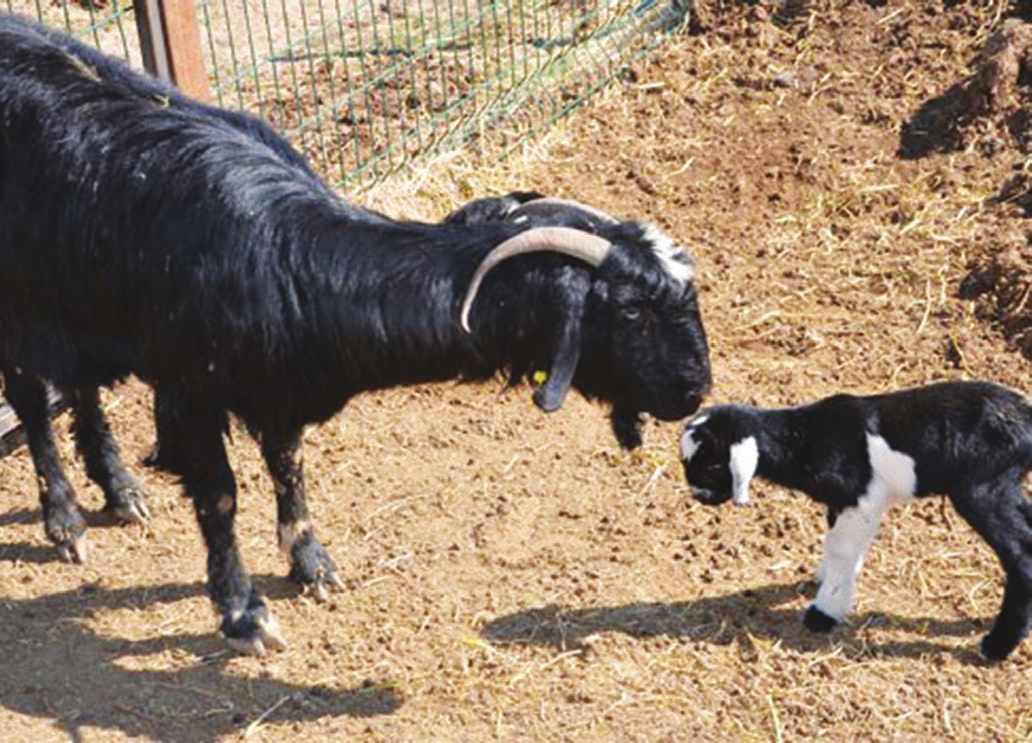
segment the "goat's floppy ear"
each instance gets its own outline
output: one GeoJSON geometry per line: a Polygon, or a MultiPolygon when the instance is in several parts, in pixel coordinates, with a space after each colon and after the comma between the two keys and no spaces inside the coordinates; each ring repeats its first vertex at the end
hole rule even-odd
{"type": "Polygon", "coordinates": [[[746,505],[750,503],[749,486],[758,466],[759,453],[756,439],[751,436],[738,442],[730,447],[729,466],[732,479],[732,492],[733,502],[737,505],[746,505]]]}
{"type": "Polygon", "coordinates": [[[551,366],[546,381],[533,392],[533,401],[543,411],[549,413],[559,409],[563,403],[572,383],[579,359],[581,340],[581,322],[582,314],[581,307],[570,309],[557,331],[554,340],[551,366]]]}

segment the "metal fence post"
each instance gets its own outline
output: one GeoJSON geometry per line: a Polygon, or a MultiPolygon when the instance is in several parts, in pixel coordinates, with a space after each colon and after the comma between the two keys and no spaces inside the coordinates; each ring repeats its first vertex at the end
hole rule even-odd
{"type": "Polygon", "coordinates": [[[193,0],[137,0],[134,7],[144,65],[149,72],[173,83],[186,94],[201,101],[210,101],[210,93],[204,57],[201,46],[199,27],[193,0]]]}

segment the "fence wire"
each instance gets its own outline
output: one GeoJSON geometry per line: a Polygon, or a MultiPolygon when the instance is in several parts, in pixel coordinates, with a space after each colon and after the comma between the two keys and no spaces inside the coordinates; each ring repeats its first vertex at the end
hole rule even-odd
{"type": "MultiPolygon", "coordinates": [[[[661,37],[657,32],[677,22],[678,0],[267,0],[198,0],[196,8],[213,99],[220,105],[257,112],[287,136],[330,181],[353,188],[370,186],[407,164],[466,145],[478,146],[486,154],[501,155],[588,99],[661,37]]],[[[130,0],[5,0],[9,9],[65,29],[139,68],[140,52],[130,0]]]]}

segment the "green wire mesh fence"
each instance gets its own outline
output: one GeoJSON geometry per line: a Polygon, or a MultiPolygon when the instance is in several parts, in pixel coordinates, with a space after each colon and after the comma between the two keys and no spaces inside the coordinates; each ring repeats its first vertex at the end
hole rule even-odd
{"type": "MultiPolygon", "coordinates": [[[[213,97],[219,105],[247,109],[267,119],[310,157],[314,165],[329,181],[354,188],[369,186],[417,159],[472,143],[499,156],[586,100],[661,38],[660,31],[678,23],[678,0],[198,0],[196,9],[213,97]]],[[[140,56],[130,1],[122,0],[4,0],[10,9],[66,29],[139,67],[140,56]]]]}
{"type": "Polygon", "coordinates": [[[142,63],[133,13],[132,0],[112,0],[107,2],[56,0],[0,0],[0,7],[29,18],[34,18],[52,27],[66,31],[110,54],[121,57],[137,68],[142,68],[142,63]]]}

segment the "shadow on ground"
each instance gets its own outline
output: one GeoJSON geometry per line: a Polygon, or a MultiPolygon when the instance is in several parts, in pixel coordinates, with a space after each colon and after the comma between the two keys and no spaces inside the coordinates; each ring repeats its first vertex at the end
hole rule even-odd
{"type": "Polygon", "coordinates": [[[984,663],[977,654],[977,642],[959,648],[936,640],[941,637],[977,635],[983,628],[979,620],[944,621],[936,619],[890,616],[871,612],[852,616],[847,623],[828,636],[809,633],[802,625],[797,599],[812,584],[799,582],[760,587],[722,596],[706,597],[694,601],[670,603],[637,603],[620,606],[570,610],[554,605],[518,612],[490,622],[480,631],[484,638],[495,643],[546,646],[562,652],[586,648],[586,639],[598,633],[619,632],[637,638],[663,636],[726,645],[736,643],[751,648],[754,638],[764,638],[803,653],[826,651],[830,642],[841,643],[843,651],[849,657],[880,655],[918,659],[933,654],[948,653],[964,663],[984,663]],[[887,626],[909,635],[919,631],[929,639],[877,643],[864,635],[869,628],[887,626]],[[790,601],[793,608],[779,608],[790,601]]]}
{"type": "MultiPolygon", "coordinates": [[[[403,703],[401,692],[392,686],[369,681],[355,688],[342,690],[324,685],[296,685],[272,678],[237,675],[232,668],[234,658],[214,635],[162,635],[139,641],[95,634],[89,627],[91,617],[104,610],[123,610],[181,601],[201,595],[205,589],[199,584],[108,590],[89,585],[76,590],[28,600],[0,599],[0,618],[4,627],[4,672],[0,676],[0,705],[21,714],[50,720],[72,740],[81,740],[83,727],[120,731],[131,737],[165,740],[213,741],[256,724],[313,720],[329,716],[371,717],[395,712],[403,703]],[[161,655],[162,670],[138,670],[141,657],[161,655]]],[[[5,552],[0,560],[13,559],[5,552]]],[[[24,560],[24,546],[17,547],[24,560]]]]}

